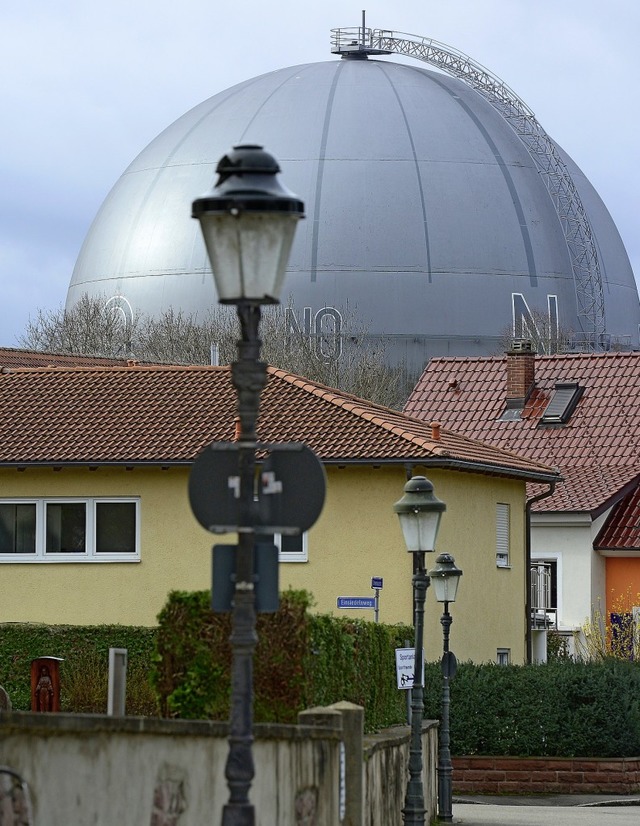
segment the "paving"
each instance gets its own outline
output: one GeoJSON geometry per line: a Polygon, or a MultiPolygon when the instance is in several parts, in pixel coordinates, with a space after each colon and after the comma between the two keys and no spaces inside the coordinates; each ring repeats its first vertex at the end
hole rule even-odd
{"type": "Polygon", "coordinates": [[[600,826],[638,826],[640,822],[640,795],[629,796],[621,795],[548,795],[531,797],[476,796],[468,797],[455,797],[453,803],[453,822],[467,826],[480,826],[487,824],[510,826],[544,826],[548,824],[555,826],[600,826]]]}

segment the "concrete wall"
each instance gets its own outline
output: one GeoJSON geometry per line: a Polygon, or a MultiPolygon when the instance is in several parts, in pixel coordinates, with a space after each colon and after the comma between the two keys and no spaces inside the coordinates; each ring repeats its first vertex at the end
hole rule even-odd
{"type": "MultiPolygon", "coordinates": [[[[8,712],[0,713],[0,775],[8,768],[27,784],[34,823],[55,826],[81,824],[135,826],[201,826],[206,823],[219,823],[228,795],[224,772],[227,753],[226,724],[141,718],[118,718],[90,715],[38,714],[8,712]]],[[[380,734],[363,749],[362,732],[354,738],[345,719],[350,715],[362,721],[362,710],[347,703],[311,712],[314,723],[295,726],[256,725],[253,751],[256,769],[251,795],[257,826],[401,826],[409,742],[409,727],[380,734]],[[360,745],[359,760],[350,766],[354,743],[360,745]]],[[[427,823],[434,819],[436,811],[435,780],[436,723],[425,723],[423,738],[427,823]]],[[[6,802],[6,782],[0,777],[0,809],[6,802]]]]}
{"type": "MultiPolygon", "coordinates": [[[[406,727],[400,727],[393,729],[387,729],[379,735],[373,735],[365,738],[364,750],[365,758],[365,778],[364,823],[368,826],[401,826],[402,821],[398,807],[399,802],[403,805],[406,791],[409,751],[406,727]]],[[[437,814],[437,723],[432,721],[423,723],[423,787],[427,811],[424,819],[427,824],[434,822],[437,814]]]]}

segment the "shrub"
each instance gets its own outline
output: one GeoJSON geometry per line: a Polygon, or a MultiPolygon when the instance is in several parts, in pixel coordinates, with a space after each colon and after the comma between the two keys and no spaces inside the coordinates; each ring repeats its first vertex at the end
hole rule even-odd
{"type": "MultiPolygon", "coordinates": [[[[158,629],[106,626],[89,628],[11,624],[0,626],[0,680],[18,711],[30,709],[30,660],[43,655],[61,656],[61,710],[70,712],[104,713],[106,709],[109,647],[128,649],[127,714],[225,720],[229,717],[231,658],[231,615],[211,613],[209,592],[171,594],[160,616],[158,629]]],[[[640,664],[611,657],[595,662],[577,662],[562,657],[545,665],[526,666],[462,663],[451,683],[450,725],[452,754],[587,757],[632,757],[640,754],[640,664]]],[[[367,732],[406,721],[407,692],[396,688],[394,649],[412,637],[412,629],[310,613],[310,594],[290,591],[283,594],[278,613],[258,616],[258,644],[254,661],[255,721],[294,723],[300,709],[347,700],[364,706],[367,732]]],[[[443,680],[440,663],[425,665],[425,717],[439,719],[443,680]]]]}
{"type": "MultiPolygon", "coordinates": [[[[405,714],[405,697],[396,689],[394,650],[412,630],[402,626],[386,626],[310,613],[311,597],[307,592],[288,591],[282,594],[278,613],[258,615],[257,627],[258,641],[254,659],[254,717],[257,722],[294,723],[301,709],[346,700],[365,707],[365,728],[371,730],[403,721],[405,714]]],[[[209,608],[210,592],[189,593],[173,592],[159,617],[158,650],[152,679],[159,696],[162,714],[168,716],[227,720],[229,715],[231,656],[229,614],[214,614],[209,608]]]]}
{"type": "MultiPolygon", "coordinates": [[[[640,755],[640,665],[612,659],[596,663],[561,661],[541,665],[509,666],[461,664],[451,686],[450,728],[452,753],[459,755],[479,755],[614,757],[640,755]]],[[[439,717],[442,680],[438,663],[427,666],[426,717],[439,717]]]]}
{"type": "Polygon", "coordinates": [[[60,666],[61,710],[76,713],[106,713],[108,684],[108,651],[110,647],[126,648],[128,652],[126,712],[131,715],[150,716],[158,713],[156,696],[148,678],[154,656],[156,629],[116,626],[101,626],[91,627],[0,624],[0,683],[8,692],[14,709],[26,711],[31,709],[30,673],[32,660],[41,656],[57,656],[63,659],[60,666]]]}

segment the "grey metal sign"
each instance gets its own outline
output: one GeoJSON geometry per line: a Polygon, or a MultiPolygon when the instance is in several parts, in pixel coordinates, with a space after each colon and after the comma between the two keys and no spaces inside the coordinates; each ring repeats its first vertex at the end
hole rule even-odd
{"type": "Polygon", "coordinates": [[[254,493],[255,507],[251,525],[241,525],[240,517],[239,462],[239,447],[237,443],[213,443],[204,449],[194,461],[189,478],[189,498],[193,513],[202,526],[214,533],[234,532],[240,527],[251,528],[262,534],[297,534],[305,531],[313,525],[321,513],[325,498],[326,480],[324,468],[314,453],[304,444],[295,442],[257,445],[257,450],[266,457],[259,461],[254,493]]]}
{"type": "MultiPolygon", "coordinates": [[[[278,549],[273,543],[257,542],[255,546],[254,557],[255,588],[256,610],[260,613],[272,613],[277,611],[279,606],[279,582],[278,549]]],[[[211,607],[214,612],[228,612],[232,610],[235,587],[235,577],[237,558],[237,545],[214,545],[212,555],[212,592],[211,607]]]]}

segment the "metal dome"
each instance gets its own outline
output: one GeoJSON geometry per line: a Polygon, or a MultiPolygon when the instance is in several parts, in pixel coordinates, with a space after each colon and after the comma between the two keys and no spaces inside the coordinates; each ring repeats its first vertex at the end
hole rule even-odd
{"type": "MultiPolygon", "coordinates": [[[[234,144],[252,142],[265,146],[280,161],[283,182],[305,202],[307,220],[299,224],[282,297],[293,302],[290,322],[312,333],[337,328],[348,335],[349,325],[364,326],[373,338],[385,337],[392,360],[403,360],[413,372],[435,355],[478,355],[495,353],[507,330],[542,314],[579,338],[581,327],[567,243],[553,202],[526,147],[500,113],[467,83],[434,70],[361,56],[289,67],[248,80],[216,95],[179,118],[146,147],[123,174],[102,205],[79,254],[68,292],[67,307],[85,294],[109,297],[117,306],[155,315],[170,307],[199,314],[216,304],[215,288],[197,223],[190,218],[190,202],[212,186],[217,161],[234,144]]],[[[601,199],[576,165],[558,147],[584,205],[599,258],[607,338],[637,348],[640,308],[633,272],[619,234],[601,199]]]]}

